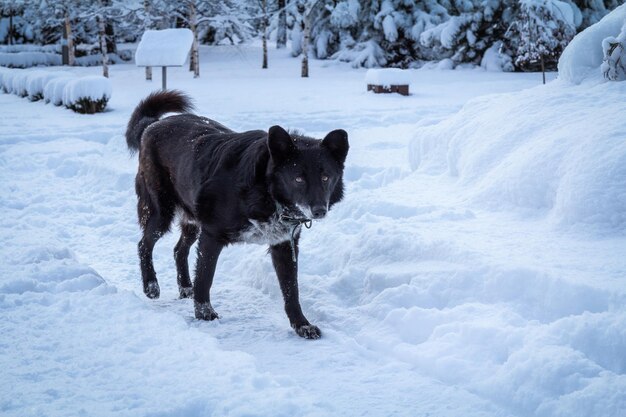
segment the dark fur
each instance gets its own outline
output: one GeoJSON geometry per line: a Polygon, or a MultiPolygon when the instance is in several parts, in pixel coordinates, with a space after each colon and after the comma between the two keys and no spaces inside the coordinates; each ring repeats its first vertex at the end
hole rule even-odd
{"type": "MultiPolygon", "coordinates": [[[[159,289],[152,261],[152,251],[157,240],[168,231],[177,212],[181,216],[181,236],[174,250],[180,297],[194,297],[195,314],[198,319],[210,320],[219,317],[210,304],[210,290],[218,257],[224,246],[247,239],[260,239],[253,226],[272,226],[268,235],[269,249],[285,301],[285,309],[292,326],[300,336],[317,339],[320,335],[319,328],[310,324],[303,314],[299,303],[297,280],[297,261],[293,262],[290,242],[285,231],[292,230],[294,224],[277,221],[281,208],[300,217],[323,218],[328,209],[343,198],[343,168],[349,145],[345,130],[335,130],[320,141],[274,126],[267,132],[259,130],[237,133],[214,121],[188,113],[192,108],[189,98],[178,91],[165,91],[152,94],[140,103],[133,113],[126,132],[127,143],[131,151],[139,150],[139,165],[136,181],[139,221],[144,234],[138,245],[144,291],[149,298],[158,298],[159,289]],[[190,246],[199,238],[196,274],[192,289],[187,260],[190,246]],[[170,112],[184,113],[159,120],[161,116],[170,112]]],[[[295,236],[296,255],[300,227],[295,236]]]]}

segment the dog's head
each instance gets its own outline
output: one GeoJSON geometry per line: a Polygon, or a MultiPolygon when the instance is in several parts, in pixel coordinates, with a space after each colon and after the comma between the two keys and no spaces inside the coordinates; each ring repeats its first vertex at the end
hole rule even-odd
{"type": "Polygon", "coordinates": [[[343,196],[343,174],[344,164],[349,148],[347,133],[343,130],[335,130],[327,134],[323,140],[312,139],[295,133],[289,133],[279,126],[274,126],[269,129],[267,143],[270,155],[270,161],[268,169],[268,175],[270,182],[270,190],[274,198],[282,204],[299,210],[307,219],[320,219],[324,217],[331,206],[341,200],[343,196]]]}

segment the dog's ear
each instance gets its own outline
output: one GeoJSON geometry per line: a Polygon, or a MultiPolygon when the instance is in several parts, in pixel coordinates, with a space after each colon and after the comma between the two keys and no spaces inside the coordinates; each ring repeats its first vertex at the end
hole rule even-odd
{"type": "Polygon", "coordinates": [[[267,144],[273,160],[278,161],[284,160],[296,150],[296,148],[289,133],[281,127],[277,125],[270,127],[268,133],[267,144]]]}
{"type": "Polygon", "coordinates": [[[337,129],[328,133],[322,141],[322,146],[329,150],[333,157],[339,162],[343,164],[345,161],[349,148],[348,137],[347,132],[341,129],[337,129]]]}

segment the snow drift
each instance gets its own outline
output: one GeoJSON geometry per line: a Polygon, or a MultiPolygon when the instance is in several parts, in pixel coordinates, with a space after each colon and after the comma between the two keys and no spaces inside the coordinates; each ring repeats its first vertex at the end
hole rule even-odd
{"type": "Polygon", "coordinates": [[[419,128],[410,144],[410,162],[413,170],[435,174],[448,173],[467,186],[468,197],[476,203],[494,209],[517,208],[534,215],[547,214],[556,225],[567,226],[581,224],[598,227],[618,233],[626,233],[626,146],[623,119],[616,115],[626,114],[626,84],[606,84],[566,88],[558,82],[551,85],[528,90],[511,95],[488,96],[471,101],[456,115],[437,125],[419,128]]]}

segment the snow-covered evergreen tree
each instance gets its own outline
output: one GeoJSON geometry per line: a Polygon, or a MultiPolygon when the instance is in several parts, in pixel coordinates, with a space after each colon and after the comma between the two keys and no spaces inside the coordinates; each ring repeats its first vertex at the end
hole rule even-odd
{"type": "Polygon", "coordinates": [[[452,0],[446,8],[447,16],[443,15],[442,22],[422,33],[419,39],[422,46],[432,48],[434,52],[434,59],[451,58],[453,62],[458,63],[464,62],[479,63],[487,49],[491,47],[501,39],[507,28],[512,16],[511,7],[516,0],[452,0]]]}
{"type": "MultiPolygon", "coordinates": [[[[101,27],[97,19],[84,17],[98,14],[105,18],[105,37],[108,53],[114,52],[116,41],[137,42],[144,30],[178,27],[189,27],[195,30],[199,44],[239,44],[265,32],[268,40],[275,40],[277,47],[283,46],[286,39],[291,39],[291,53],[307,61],[310,56],[320,59],[337,59],[350,62],[355,66],[394,66],[401,67],[418,66],[427,61],[484,64],[493,69],[499,61],[502,68],[511,68],[509,56],[517,70],[534,70],[539,68],[542,56],[547,68],[553,67],[562,49],[575,33],[596,22],[624,0],[305,0],[2,0],[0,4],[0,42],[8,43],[8,17],[13,16],[11,41],[18,43],[60,44],[66,21],[80,53],[100,50],[101,27]],[[262,12],[265,3],[267,12],[267,23],[262,12]],[[304,52],[302,44],[306,42],[308,46],[304,52]]],[[[195,69],[195,52],[192,63],[195,69]]]]}
{"type": "Polygon", "coordinates": [[[18,43],[22,43],[32,41],[32,31],[23,26],[30,26],[23,16],[26,4],[24,0],[3,0],[0,4],[0,42],[5,42],[10,45],[18,43]]]}
{"type": "Polygon", "coordinates": [[[577,26],[580,26],[580,31],[596,23],[604,17],[611,10],[624,3],[624,0],[568,0],[577,7],[581,15],[581,23],[577,26]]]}
{"type": "Polygon", "coordinates": [[[603,47],[604,57],[601,69],[603,74],[606,79],[614,81],[626,81],[626,23],[625,21],[620,33],[617,37],[609,37],[603,40],[602,47],[603,47]]]}
{"type": "Polygon", "coordinates": [[[246,1],[224,0],[217,1],[207,0],[198,0],[197,5],[199,32],[199,38],[201,43],[210,44],[219,44],[223,43],[238,44],[249,40],[255,34],[255,30],[251,22],[258,13],[259,9],[257,0],[246,1]]]}
{"type": "Polygon", "coordinates": [[[504,37],[504,49],[513,59],[513,63],[517,69],[525,71],[537,71],[543,69],[555,69],[562,51],[575,34],[575,16],[574,11],[570,5],[558,0],[519,0],[512,22],[504,37]]]}

